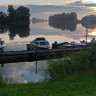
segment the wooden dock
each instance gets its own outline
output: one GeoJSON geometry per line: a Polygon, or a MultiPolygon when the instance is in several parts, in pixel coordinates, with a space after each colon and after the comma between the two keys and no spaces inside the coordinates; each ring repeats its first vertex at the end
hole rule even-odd
{"type": "MultiPolygon", "coordinates": [[[[80,48],[67,48],[65,49],[55,49],[41,50],[37,50],[37,53],[35,50],[31,51],[26,50],[16,51],[11,51],[1,52],[0,55],[0,64],[10,63],[21,62],[30,62],[38,60],[45,60],[49,58],[53,58],[52,59],[56,57],[56,56],[61,57],[65,54],[63,53],[66,53],[75,51],[79,51],[82,49],[80,48]]],[[[85,50],[85,48],[81,48],[84,50],[85,50]]]]}

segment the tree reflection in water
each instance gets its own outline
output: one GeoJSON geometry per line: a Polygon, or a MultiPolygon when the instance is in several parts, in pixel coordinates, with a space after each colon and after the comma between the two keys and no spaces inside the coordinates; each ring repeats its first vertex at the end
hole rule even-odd
{"type": "Polygon", "coordinates": [[[6,25],[0,25],[0,33],[6,33],[8,30],[8,26],[6,25]]]}
{"type": "Polygon", "coordinates": [[[70,23],[72,22],[69,23],[62,23],[64,24],[60,23],[58,24],[55,22],[49,22],[49,25],[55,28],[63,30],[75,31],[77,27],[77,23],[75,22],[70,23]]]}
{"type": "Polygon", "coordinates": [[[28,21],[27,23],[25,22],[17,22],[10,24],[5,26],[5,25],[0,26],[0,33],[4,33],[9,31],[9,36],[11,40],[14,40],[14,37],[17,35],[21,37],[21,38],[26,37],[30,35],[30,30],[28,21]]]}
{"type": "Polygon", "coordinates": [[[96,24],[89,23],[85,22],[86,23],[80,23],[83,25],[81,26],[89,29],[95,29],[96,28],[96,24]]]}

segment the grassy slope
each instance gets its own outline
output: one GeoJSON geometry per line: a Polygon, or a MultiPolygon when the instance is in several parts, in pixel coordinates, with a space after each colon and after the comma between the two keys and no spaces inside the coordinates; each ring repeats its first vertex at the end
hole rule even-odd
{"type": "Polygon", "coordinates": [[[0,96],[96,96],[96,76],[90,76],[92,77],[88,77],[74,78],[68,79],[61,81],[51,81],[39,83],[33,84],[34,83],[24,84],[18,84],[10,85],[5,87],[1,87],[0,90],[0,96]],[[39,94],[41,95],[38,95],[39,94]]]}

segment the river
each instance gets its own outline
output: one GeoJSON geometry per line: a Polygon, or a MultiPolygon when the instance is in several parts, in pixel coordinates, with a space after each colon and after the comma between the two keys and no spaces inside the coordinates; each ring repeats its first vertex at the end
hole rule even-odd
{"type": "MultiPolygon", "coordinates": [[[[6,44],[5,51],[11,51],[22,50],[26,50],[26,44],[31,43],[29,42],[33,40],[37,37],[44,37],[49,41],[50,45],[55,41],[60,42],[70,42],[74,41],[76,42],[80,42],[80,40],[86,40],[86,28],[81,25],[82,24],[77,24],[76,29],[73,31],[68,30],[70,29],[62,30],[60,27],[59,29],[51,27],[48,22],[45,22],[41,23],[41,22],[33,24],[31,20],[30,23],[29,30],[23,29],[16,29],[12,31],[13,30],[0,30],[0,38],[5,41],[6,44]]],[[[25,82],[38,82],[43,80],[46,79],[47,74],[46,74],[45,70],[46,70],[48,65],[46,60],[42,60],[44,61],[30,62],[26,62],[14,63],[4,64],[4,66],[2,67],[0,67],[0,69],[4,70],[6,76],[7,74],[8,78],[11,78],[11,82],[16,83],[25,82]],[[37,64],[37,70],[36,67],[36,62],[37,64]]],[[[88,29],[88,41],[89,41],[94,37],[96,37],[96,29],[94,28],[92,29],[88,29]]]]}

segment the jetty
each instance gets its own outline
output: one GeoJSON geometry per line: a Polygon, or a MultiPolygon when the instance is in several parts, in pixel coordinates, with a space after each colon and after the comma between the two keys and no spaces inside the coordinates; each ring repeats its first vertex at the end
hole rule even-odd
{"type": "Polygon", "coordinates": [[[23,62],[32,62],[38,60],[45,60],[49,58],[53,59],[54,58],[59,57],[57,58],[61,57],[66,53],[71,52],[75,52],[79,51],[83,49],[84,50],[86,50],[86,48],[68,48],[64,49],[55,49],[41,50],[34,50],[30,51],[32,50],[28,50],[14,51],[10,51],[0,52],[0,64],[10,63],[23,62]]]}

